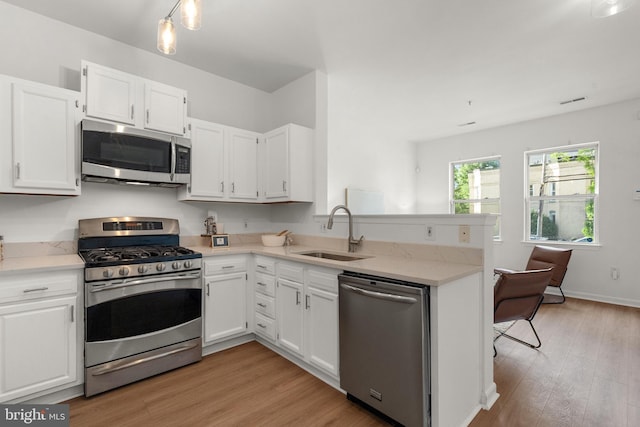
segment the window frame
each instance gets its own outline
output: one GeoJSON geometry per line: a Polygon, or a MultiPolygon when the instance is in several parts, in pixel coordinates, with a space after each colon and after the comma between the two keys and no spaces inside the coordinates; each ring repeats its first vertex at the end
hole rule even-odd
{"type": "Polygon", "coordinates": [[[599,233],[599,186],[600,172],[599,167],[600,155],[600,141],[567,145],[533,150],[524,151],[524,209],[524,242],[537,244],[544,243],[556,245],[568,245],[599,246],[600,242],[599,233]],[[530,155],[559,152],[577,151],[586,148],[591,148],[595,149],[594,167],[594,190],[593,194],[586,193],[567,195],[555,195],[541,196],[531,195],[531,191],[532,185],[529,180],[529,159],[530,155]],[[547,200],[562,201],[578,201],[592,199],[593,201],[593,236],[591,242],[579,242],[559,240],[545,240],[531,239],[531,206],[536,203],[547,200]]]}
{"type": "Polygon", "coordinates": [[[489,214],[497,216],[497,235],[492,236],[494,241],[500,241],[502,237],[502,227],[501,223],[502,213],[501,199],[502,193],[502,155],[493,155],[490,156],[452,161],[449,162],[449,214],[460,215],[462,214],[456,214],[455,209],[456,203],[483,203],[492,202],[497,204],[499,213],[495,214],[489,214]],[[455,199],[454,195],[455,189],[455,166],[461,164],[486,162],[497,160],[500,164],[500,174],[499,179],[500,197],[496,198],[466,199],[455,199]]]}

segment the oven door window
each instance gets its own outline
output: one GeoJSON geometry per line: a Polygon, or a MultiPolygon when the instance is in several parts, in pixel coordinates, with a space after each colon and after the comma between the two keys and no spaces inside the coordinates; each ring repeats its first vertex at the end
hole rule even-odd
{"type": "Polygon", "coordinates": [[[201,289],[172,289],[141,294],[112,300],[87,308],[86,319],[86,341],[90,342],[114,340],[151,333],[177,326],[201,317],[201,289]]]}
{"type": "Polygon", "coordinates": [[[110,133],[84,130],[82,137],[82,156],[84,162],[107,166],[115,168],[148,172],[171,173],[172,146],[170,142],[119,133],[110,133]]]}

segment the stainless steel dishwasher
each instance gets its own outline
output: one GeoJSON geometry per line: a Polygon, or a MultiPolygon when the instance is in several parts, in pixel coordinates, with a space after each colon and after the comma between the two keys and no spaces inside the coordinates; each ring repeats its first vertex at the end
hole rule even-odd
{"type": "Polygon", "coordinates": [[[347,392],[347,398],[406,426],[430,426],[430,415],[429,296],[429,288],[421,285],[402,281],[350,272],[339,274],[339,333],[340,355],[340,387],[347,392]]]}

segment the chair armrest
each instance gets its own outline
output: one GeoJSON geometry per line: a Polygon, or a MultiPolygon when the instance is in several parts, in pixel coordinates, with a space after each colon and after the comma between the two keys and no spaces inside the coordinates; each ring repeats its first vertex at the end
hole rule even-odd
{"type": "Polygon", "coordinates": [[[519,270],[514,270],[503,268],[494,268],[494,274],[513,273],[519,272],[517,271],[519,270]]]}

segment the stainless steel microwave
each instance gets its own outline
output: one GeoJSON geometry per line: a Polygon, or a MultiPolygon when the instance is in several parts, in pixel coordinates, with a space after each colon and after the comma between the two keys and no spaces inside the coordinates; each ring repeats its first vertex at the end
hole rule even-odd
{"type": "Polygon", "coordinates": [[[162,133],[85,119],[81,122],[82,148],[82,177],[84,181],[150,185],[173,187],[189,183],[191,168],[191,145],[189,139],[162,133]]]}

